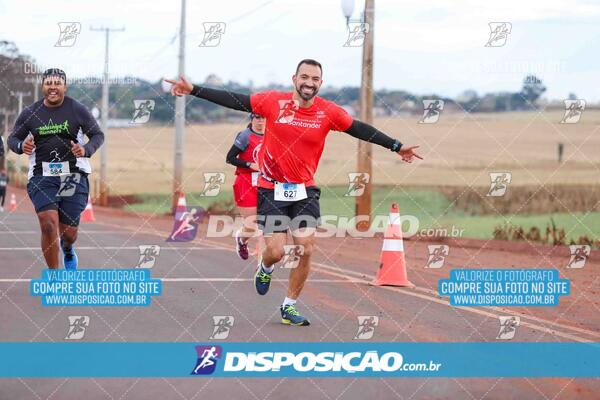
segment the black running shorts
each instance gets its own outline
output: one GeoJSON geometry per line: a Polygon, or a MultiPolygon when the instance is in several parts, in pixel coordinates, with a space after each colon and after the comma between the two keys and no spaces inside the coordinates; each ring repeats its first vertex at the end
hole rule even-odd
{"type": "Polygon", "coordinates": [[[319,225],[320,213],[320,207],[319,202],[321,191],[317,186],[306,187],[307,198],[302,200],[294,201],[276,201],[274,198],[274,189],[258,188],[257,223],[263,234],[267,234],[277,232],[286,232],[288,228],[293,231],[299,228],[310,227],[316,227],[319,225]]]}

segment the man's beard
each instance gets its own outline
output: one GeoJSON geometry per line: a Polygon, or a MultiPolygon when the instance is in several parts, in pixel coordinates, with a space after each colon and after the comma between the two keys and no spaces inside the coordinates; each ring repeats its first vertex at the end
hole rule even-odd
{"type": "Polygon", "coordinates": [[[302,88],[305,87],[309,87],[306,85],[300,85],[302,86],[296,88],[296,90],[299,95],[304,101],[308,101],[315,97],[318,92],[318,88],[314,87],[313,88],[312,87],[313,91],[311,94],[307,94],[303,93],[302,88]]]}

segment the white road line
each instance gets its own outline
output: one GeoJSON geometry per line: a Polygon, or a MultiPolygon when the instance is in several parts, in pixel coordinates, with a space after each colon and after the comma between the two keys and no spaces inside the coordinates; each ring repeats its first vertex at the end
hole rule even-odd
{"type": "MultiPolygon", "coordinates": [[[[342,269],[322,263],[313,262],[312,265],[320,268],[313,268],[313,270],[331,274],[331,275],[345,277],[348,275],[360,276],[359,281],[368,284],[374,277],[346,269],[342,269]]],[[[385,286],[381,286],[382,289],[401,293],[451,307],[448,301],[441,299],[440,297],[425,293],[416,293],[421,289],[421,291],[429,291],[427,288],[407,289],[385,286]]],[[[536,330],[580,342],[592,342],[594,341],[582,337],[552,329],[522,320],[520,325],[529,327],[536,330]]],[[[524,319],[534,320],[538,322],[559,327],[566,330],[574,331],[596,337],[600,337],[597,332],[582,329],[527,315],[521,314],[524,319]]],[[[507,311],[502,311],[502,314],[498,314],[471,307],[457,307],[461,310],[488,317],[499,319],[499,316],[506,315],[507,311]]],[[[213,242],[207,239],[203,239],[203,244],[216,248],[233,252],[237,251],[233,247],[227,246],[217,242],[213,242]]],[[[151,235],[159,236],[154,232],[143,230],[136,227],[122,226],[100,222],[99,224],[115,228],[116,227],[132,231],[145,232],[151,235]]]]}
{"type": "MultiPolygon", "coordinates": [[[[578,342],[594,342],[596,341],[575,335],[544,327],[536,324],[521,320],[520,325],[528,327],[532,329],[578,342]]],[[[450,306],[449,302],[440,298],[435,298],[426,294],[416,293],[411,289],[387,286],[379,286],[379,288],[400,293],[434,302],[440,304],[450,306]]],[[[498,320],[500,315],[477,308],[469,307],[455,307],[461,311],[466,311],[484,316],[498,320]]],[[[345,276],[345,275],[325,269],[321,269],[321,272],[335,276],[345,276]]],[[[363,283],[369,283],[371,279],[367,280],[363,280],[363,283]]],[[[526,319],[529,316],[525,316],[526,319]]]]}
{"type": "MultiPolygon", "coordinates": [[[[139,246],[129,246],[125,247],[119,246],[110,246],[94,247],[86,246],[78,247],[80,246],[75,246],[76,251],[83,250],[139,250],[139,246]]],[[[193,250],[220,250],[213,247],[165,247],[161,246],[161,251],[186,250],[190,251],[193,250]]],[[[40,246],[36,247],[0,247],[0,251],[31,251],[40,250],[40,246]]]]}
{"type": "MultiPolygon", "coordinates": [[[[495,306],[489,306],[484,309],[500,312],[503,315],[515,315],[535,321],[559,327],[565,329],[570,330],[600,338],[600,332],[593,331],[546,320],[545,319],[517,312],[517,311],[495,306]]],[[[313,262],[313,265],[318,265],[323,268],[344,274],[352,275],[359,279],[365,279],[365,275],[357,272],[345,269],[329,266],[325,264],[317,263],[313,262]]],[[[440,297],[436,291],[422,287],[416,287],[410,290],[420,291],[444,302],[449,305],[449,302],[440,297]]],[[[456,308],[461,309],[466,308],[461,306],[456,308]]],[[[410,289],[400,289],[406,291],[410,289]]],[[[370,277],[368,278],[372,279],[375,277],[370,277]]],[[[382,287],[385,289],[390,287],[382,287]]]]}
{"type": "MultiPolygon", "coordinates": [[[[252,278],[151,278],[154,279],[159,279],[164,282],[236,282],[250,282],[255,280],[252,278]]],[[[350,280],[345,278],[343,279],[310,279],[307,281],[315,283],[354,283],[359,281],[357,280],[350,280]]],[[[26,278],[14,279],[0,279],[0,283],[26,283],[31,282],[31,279],[26,278]]],[[[272,279],[273,282],[287,282],[287,279],[272,279]]]]}
{"type": "MultiPolygon", "coordinates": [[[[165,282],[251,282],[255,280],[252,278],[158,278],[165,282]]],[[[343,278],[344,279],[321,279],[317,278],[315,279],[308,279],[309,282],[322,283],[353,283],[354,281],[343,278]]],[[[287,279],[281,279],[273,278],[271,282],[287,282],[287,279]]]]}
{"type": "MultiPolygon", "coordinates": [[[[516,314],[520,315],[524,319],[528,319],[541,323],[556,326],[565,330],[569,330],[594,337],[600,338],[600,333],[593,331],[566,325],[547,320],[537,317],[533,317],[526,314],[516,313],[511,310],[503,309],[499,307],[486,307],[486,310],[491,310],[501,312],[498,314],[483,310],[479,308],[461,306],[455,308],[465,311],[496,319],[500,316],[516,314]]],[[[320,268],[313,268],[313,270],[339,277],[355,276],[360,283],[369,284],[374,278],[374,276],[368,276],[362,273],[347,269],[343,269],[325,264],[312,261],[312,265],[320,268]]],[[[451,307],[448,300],[439,297],[436,292],[430,289],[418,287],[413,289],[409,289],[387,286],[381,286],[380,288],[409,295],[427,300],[451,307]],[[415,293],[415,291],[420,291],[424,293],[415,293]]],[[[591,340],[579,336],[549,328],[522,320],[521,325],[543,332],[580,342],[595,342],[591,340]]],[[[233,248],[226,247],[219,243],[204,240],[204,244],[211,245],[224,250],[235,251],[233,248]]]]}
{"type": "MultiPolygon", "coordinates": [[[[101,230],[88,231],[84,230],[78,230],[79,234],[113,234],[123,233],[123,231],[119,231],[101,230]]],[[[24,231],[0,231],[0,234],[9,234],[13,235],[20,234],[40,234],[39,230],[28,230],[24,231]]]]}

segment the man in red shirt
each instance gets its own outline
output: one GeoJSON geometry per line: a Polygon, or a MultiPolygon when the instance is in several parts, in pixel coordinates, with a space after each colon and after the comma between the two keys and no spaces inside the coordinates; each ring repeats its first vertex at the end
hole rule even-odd
{"type": "Polygon", "coordinates": [[[299,326],[310,325],[309,321],[297,311],[295,305],[309,274],[311,257],[314,243],[314,235],[320,216],[320,189],[315,185],[314,177],[324,146],[326,136],[331,130],[345,132],[356,138],[378,144],[398,153],[404,162],[412,162],[414,158],[422,158],[413,151],[419,146],[407,147],[368,124],[353,119],[343,108],[332,102],[316,96],[322,84],[322,65],[315,60],[305,59],[300,62],[292,79],[294,88],[292,92],[269,91],[247,95],[193,85],[182,77],[178,80],[165,80],[172,84],[171,93],[177,96],[189,94],[232,109],[260,114],[266,118],[266,126],[263,143],[259,152],[259,166],[261,174],[258,183],[258,223],[265,236],[266,247],[262,254],[255,276],[255,288],[260,295],[265,295],[269,289],[274,265],[284,257],[284,248],[287,238],[287,230],[291,231],[294,244],[302,246],[304,250],[297,267],[290,271],[287,295],[280,308],[282,323],[299,326]]]}

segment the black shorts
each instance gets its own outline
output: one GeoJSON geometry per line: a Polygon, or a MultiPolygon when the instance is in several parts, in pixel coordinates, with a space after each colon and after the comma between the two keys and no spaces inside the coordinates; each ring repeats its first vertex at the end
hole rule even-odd
{"type": "Polygon", "coordinates": [[[320,206],[319,202],[321,191],[317,186],[306,187],[307,198],[302,200],[287,202],[289,201],[278,201],[274,200],[274,189],[258,188],[257,221],[259,227],[264,234],[276,232],[286,232],[288,228],[293,231],[299,228],[308,227],[318,227],[320,218],[320,206]]]}
{"type": "Polygon", "coordinates": [[[89,190],[88,178],[86,174],[80,174],[79,182],[71,184],[71,189],[61,193],[62,189],[66,187],[61,184],[61,178],[57,176],[34,176],[30,178],[27,187],[28,194],[34,206],[36,213],[49,210],[57,210],[59,215],[59,222],[69,226],[78,226],[81,214],[87,205],[89,190]]]}

